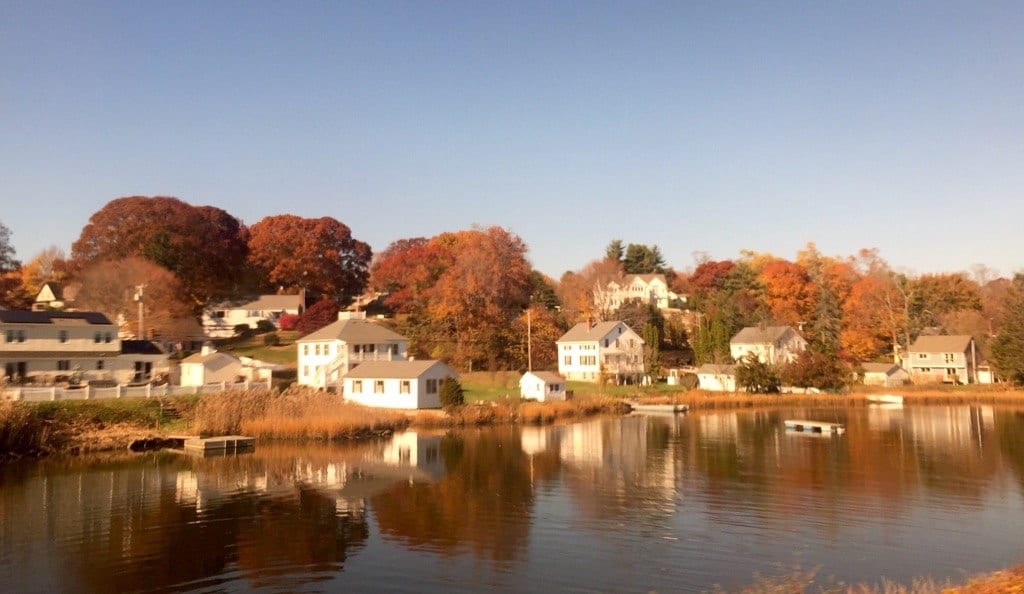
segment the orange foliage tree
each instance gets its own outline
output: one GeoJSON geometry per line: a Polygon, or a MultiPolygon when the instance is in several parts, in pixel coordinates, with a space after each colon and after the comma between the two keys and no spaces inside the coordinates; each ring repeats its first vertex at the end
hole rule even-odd
{"type": "Polygon", "coordinates": [[[386,249],[371,267],[371,287],[389,293],[387,302],[400,312],[410,314],[399,327],[411,339],[411,350],[433,357],[445,359],[464,369],[509,367],[518,343],[508,330],[529,303],[532,286],[532,269],[525,256],[527,248],[520,238],[497,226],[442,234],[425,241],[420,239],[397,242],[386,249]]]}
{"type": "Polygon", "coordinates": [[[332,217],[304,218],[288,214],[265,217],[249,229],[248,262],[270,286],[279,285],[294,289],[304,288],[322,295],[344,299],[359,295],[366,287],[371,250],[367,244],[352,237],[349,227],[332,217]]]}
{"type": "Polygon", "coordinates": [[[771,312],[773,318],[776,322],[796,327],[809,321],[814,309],[816,292],[806,269],[799,264],[780,259],[775,259],[763,265],[760,274],[760,280],[765,290],[764,299],[771,312]]]}

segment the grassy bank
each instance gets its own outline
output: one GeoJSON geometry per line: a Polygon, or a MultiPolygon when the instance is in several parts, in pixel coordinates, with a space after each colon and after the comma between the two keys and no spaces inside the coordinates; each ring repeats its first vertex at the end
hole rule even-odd
{"type": "MultiPolygon", "coordinates": [[[[806,571],[797,569],[779,576],[757,578],[754,583],[733,591],[739,594],[795,594],[810,593],[833,594],[1003,594],[1024,592],[1024,565],[1019,565],[1008,569],[975,576],[962,583],[955,583],[949,580],[940,582],[930,578],[917,578],[908,585],[886,580],[876,583],[862,583],[854,585],[837,584],[830,580],[819,580],[816,570],[806,571]]],[[[717,588],[713,592],[722,593],[727,591],[717,588]]]]}
{"type": "Polygon", "coordinates": [[[471,403],[451,412],[433,411],[416,411],[412,425],[418,427],[441,427],[480,426],[502,424],[548,424],[560,419],[582,418],[601,414],[622,414],[628,411],[628,406],[620,399],[593,397],[583,397],[564,402],[541,403],[505,397],[491,401],[471,403]]]}

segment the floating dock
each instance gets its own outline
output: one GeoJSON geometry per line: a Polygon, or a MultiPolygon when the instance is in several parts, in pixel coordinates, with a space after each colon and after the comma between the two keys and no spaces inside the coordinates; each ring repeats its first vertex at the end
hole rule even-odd
{"type": "Polygon", "coordinates": [[[784,420],[786,430],[811,433],[820,433],[841,434],[845,432],[845,425],[837,423],[807,420],[784,420]]]}
{"type": "Polygon", "coordinates": [[[210,455],[227,454],[243,452],[252,452],[255,448],[255,438],[235,435],[203,438],[199,437],[189,437],[184,439],[183,445],[185,452],[203,455],[210,455]]]}
{"type": "Polygon", "coordinates": [[[649,413],[656,413],[673,414],[685,412],[689,411],[689,406],[685,404],[644,404],[633,402],[629,402],[632,412],[649,413]]]}
{"type": "Polygon", "coordinates": [[[903,404],[904,400],[902,396],[894,395],[880,395],[873,394],[865,396],[865,399],[872,404],[903,404]]]}

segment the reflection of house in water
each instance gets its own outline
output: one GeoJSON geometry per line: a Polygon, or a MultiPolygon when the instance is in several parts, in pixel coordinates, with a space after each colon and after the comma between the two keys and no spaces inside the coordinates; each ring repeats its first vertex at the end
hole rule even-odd
{"type": "Polygon", "coordinates": [[[444,474],[444,469],[440,454],[441,435],[411,431],[407,431],[393,437],[383,450],[382,461],[386,464],[391,465],[398,469],[406,469],[414,471],[408,473],[409,480],[417,479],[433,479],[438,478],[444,474]]]}
{"type": "Polygon", "coordinates": [[[556,432],[559,428],[551,427],[523,426],[521,430],[520,438],[522,450],[528,455],[531,456],[548,451],[549,447],[557,447],[558,441],[558,435],[556,432]]]}
{"type": "Polygon", "coordinates": [[[904,419],[903,415],[904,409],[902,404],[881,404],[868,407],[867,412],[867,421],[869,429],[875,431],[891,431],[899,428],[903,423],[904,419]]]}
{"type": "Polygon", "coordinates": [[[990,405],[980,407],[908,407],[904,412],[904,424],[915,440],[927,446],[932,446],[944,449],[950,447],[960,448],[974,444],[980,446],[985,433],[994,431],[994,411],[990,405]]]}
{"type": "Polygon", "coordinates": [[[712,414],[702,414],[697,419],[697,423],[701,437],[705,439],[711,439],[727,441],[735,441],[737,437],[739,424],[737,412],[720,412],[712,414]]]}

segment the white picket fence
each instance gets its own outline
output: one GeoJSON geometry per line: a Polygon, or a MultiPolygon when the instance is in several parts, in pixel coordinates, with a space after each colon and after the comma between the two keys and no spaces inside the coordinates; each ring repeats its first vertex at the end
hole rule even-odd
{"type": "Polygon", "coordinates": [[[271,382],[267,380],[236,383],[221,382],[199,386],[174,386],[169,384],[158,386],[147,385],[139,386],[120,385],[112,387],[95,387],[87,386],[75,389],[58,387],[8,387],[0,391],[0,398],[18,401],[32,402],[70,400],[115,399],[124,398],[148,398],[179,395],[190,395],[238,390],[271,390],[271,382]]]}

